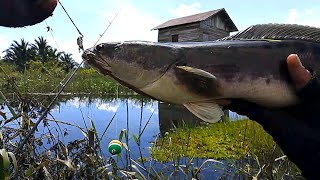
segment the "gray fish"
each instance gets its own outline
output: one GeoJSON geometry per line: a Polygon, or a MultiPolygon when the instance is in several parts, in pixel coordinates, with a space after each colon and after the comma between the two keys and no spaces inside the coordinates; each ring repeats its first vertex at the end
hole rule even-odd
{"type": "Polygon", "coordinates": [[[208,42],[173,43],[162,43],[135,41],[124,42],[104,43],[98,45],[85,51],[83,57],[90,65],[101,73],[112,77],[117,81],[139,93],[164,102],[184,105],[190,111],[204,121],[213,122],[220,120],[223,114],[222,107],[216,103],[223,100],[239,98],[271,108],[277,108],[291,106],[299,102],[288,74],[285,61],[288,55],[294,53],[298,54],[303,64],[311,71],[318,71],[320,67],[320,29],[297,25],[273,24],[264,24],[262,25],[254,25],[239,33],[216,41],[208,42]]]}

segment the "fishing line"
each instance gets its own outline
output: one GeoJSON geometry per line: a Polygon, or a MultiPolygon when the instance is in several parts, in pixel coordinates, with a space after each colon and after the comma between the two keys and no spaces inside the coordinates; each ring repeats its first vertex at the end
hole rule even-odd
{"type": "Polygon", "coordinates": [[[59,46],[55,38],[53,32],[53,28],[52,30],[51,25],[50,27],[46,21],[45,22],[48,33],[49,31],[51,35],[59,51],[61,51],[59,46]]]}
{"type": "Polygon", "coordinates": [[[79,67],[81,66],[84,61],[83,61],[78,65],[77,69],[75,69],[71,75],[63,85],[59,91],[50,103],[42,114],[37,121],[38,122],[35,122],[33,127],[26,136],[22,143],[18,146],[16,154],[17,153],[18,155],[30,137],[35,131],[38,127],[38,126],[42,120],[48,113],[53,105],[55,101],[62,92],[68,83],[72,78],[76,72],[79,67]]]}
{"type": "MultiPolygon", "coordinates": [[[[22,150],[24,146],[27,142],[31,136],[36,130],[38,126],[42,120],[49,112],[55,101],[60,95],[64,89],[70,81],[81,66],[84,62],[86,60],[82,59],[81,63],[79,63],[75,70],[74,70],[70,76],[67,75],[63,80],[67,77],[69,77],[67,79],[64,83],[60,82],[60,84],[54,89],[57,89],[61,86],[60,90],[58,92],[55,96],[42,114],[34,124],[33,128],[31,129],[22,142],[18,147],[16,151],[17,154],[19,154],[22,150]]],[[[80,50],[84,51],[83,44],[83,35],[72,19],[69,14],[60,1],[61,0],[58,0],[59,3],[68,17],[69,19],[77,30],[80,36],[77,39],[77,44],[79,48],[79,52],[80,50]]],[[[111,25],[119,13],[119,11],[109,24],[103,33],[99,38],[97,42],[95,43],[99,43],[98,42],[102,37],[111,25]]]]}
{"type": "MultiPolygon", "coordinates": [[[[45,110],[35,123],[33,127],[26,136],[24,140],[22,142],[18,147],[16,151],[17,154],[21,152],[24,146],[27,142],[33,133],[35,132],[43,118],[47,115],[53,105],[55,101],[59,96],[78,70],[81,66],[83,64],[84,60],[82,60],[81,63],[79,63],[77,67],[72,73],[68,78],[64,83],[61,82],[55,89],[59,88],[60,84],[61,86],[61,88],[60,89],[48,106],[47,106],[45,110]]],[[[77,43],[79,47],[79,51],[80,49],[83,51],[84,51],[83,44],[83,35],[70,16],[60,1],[58,0],[59,3],[70,20],[77,30],[80,35],[81,36],[77,38],[77,43]]],[[[65,77],[64,79],[66,79],[65,77]]]]}
{"type": "Polygon", "coordinates": [[[63,9],[66,14],[74,26],[77,30],[79,34],[83,37],[83,36],[81,32],[74,22],[72,18],[71,18],[69,14],[60,1],[61,0],[58,0],[58,1],[60,5],[63,9]]]}
{"type": "Polygon", "coordinates": [[[120,9],[115,15],[111,22],[109,22],[108,26],[106,28],[103,33],[98,36],[100,36],[94,45],[95,47],[97,44],[104,35],[114,21],[120,12],[122,10],[120,9]]]}

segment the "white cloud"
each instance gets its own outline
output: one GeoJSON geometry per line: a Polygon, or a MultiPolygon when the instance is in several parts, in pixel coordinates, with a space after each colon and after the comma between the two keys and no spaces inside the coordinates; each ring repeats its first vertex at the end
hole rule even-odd
{"type": "Polygon", "coordinates": [[[9,40],[5,37],[4,36],[0,36],[0,57],[3,57],[4,56],[3,51],[8,48],[10,44],[9,40]]]}
{"type": "MultiPolygon", "coordinates": [[[[128,1],[124,0],[125,1],[118,1],[106,2],[109,7],[111,3],[112,4],[114,11],[110,11],[106,12],[105,10],[101,10],[99,14],[105,19],[111,21],[117,12],[119,13],[115,20],[108,30],[104,36],[99,42],[112,41],[117,41],[136,40],[157,41],[157,31],[151,31],[152,28],[160,24],[161,21],[157,19],[151,15],[143,11],[128,1]]],[[[103,23],[100,28],[102,32],[106,27],[108,23],[103,23]]]]}
{"type": "Polygon", "coordinates": [[[73,106],[78,109],[80,108],[81,102],[79,97],[76,97],[71,100],[69,100],[69,104],[72,106],[73,106]]]}
{"type": "Polygon", "coordinates": [[[320,13],[317,11],[312,10],[314,9],[299,10],[301,9],[290,9],[288,13],[286,22],[292,24],[308,25],[309,26],[320,27],[320,23],[319,18],[320,20],[320,13]]]}
{"type": "MultiPolygon", "coordinates": [[[[48,33],[45,37],[50,45],[51,46],[58,49],[58,51],[63,51],[67,53],[71,53],[72,54],[72,58],[78,63],[79,63],[82,61],[82,57],[81,59],[82,52],[79,52],[79,51],[76,40],[77,38],[77,34],[76,34],[68,39],[62,39],[58,37],[60,36],[55,36],[55,40],[50,34],[49,36],[49,31],[48,33]]],[[[89,46],[84,46],[87,47],[89,46]]]]}
{"type": "Polygon", "coordinates": [[[290,9],[287,17],[287,22],[293,24],[294,22],[295,24],[299,15],[297,9],[290,9]]]}
{"type": "Polygon", "coordinates": [[[174,16],[178,17],[182,17],[195,14],[203,12],[199,9],[201,8],[201,4],[199,3],[194,3],[189,5],[185,4],[181,4],[175,9],[171,10],[171,12],[174,16]]]}
{"type": "Polygon", "coordinates": [[[149,104],[146,106],[146,109],[150,111],[151,113],[158,114],[158,103],[156,102],[149,104]]]}
{"type": "Polygon", "coordinates": [[[110,111],[112,112],[116,112],[118,109],[120,105],[120,103],[105,103],[101,104],[97,104],[97,108],[100,110],[110,111]]]}
{"type": "Polygon", "coordinates": [[[306,9],[305,12],[306,15],[312,15],[313,14],[313,10],[311,9],[306,9]]]}

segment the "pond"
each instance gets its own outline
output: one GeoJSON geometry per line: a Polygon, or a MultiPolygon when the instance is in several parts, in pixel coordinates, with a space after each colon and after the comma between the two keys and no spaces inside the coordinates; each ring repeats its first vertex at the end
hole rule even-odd
{"type": "MultiPolygon", "coordinates": [[[[171,130],[180,127],[205,125],[205,123],[193,115],[184,107],[160,102],[138,96],[128,97],[130,96],[121,97],[110,96],[106,97],[65,97],[56,102],[49,114],[44,122],[40,124],[36,136],[39,136],[50,133],[55,135],[59,140],[65,144],[84,138],[86,135],[80,129],[85,131],[94,126],[98,137],[101,138],[100,146],[102,150],[101,155],[107,160],[115,160],[120,168],[128,165],[128,158],[143,165],[143,167],[151,167],[160,172],[167,177],[184,178],[190,178],[195,169],[202,166],[201,171],[197,177],[201,179],[232,178],[241,178],[235,165],[241,161],[220,160],[220,161],[211,160],[203,166],[201,165],[208,159],[181,157],[174,162],[161,163],[156,161],[152,161],[151,148],[156,140],[171,130]],[[123,137],[122,142],[127,144],[130,153],[123,148],[121,156],[111,155],[108,151],[108,145],[110,141],[119,139],[119,135],[125,129],[128,136],[128,141],[123,137]],[[149,160],[141,164],[141,157],[149,160]],[[193,170],[183,171],[184,168],[194,168],[193,170]],[[135,138],[139,137],[138,143],[135,138]],[[64,123],[55,123],[57,122],[66,122],[64,123]]],[[[50,138],[43,138],[42,142],[44,150],[50,143],[50,138]]],[[[232,120],[244,118],[232,112],[228,114],[232,120]]]]}
{"type": "MultiPolygon", "coordinates": [[[[108,145],[111,140],[119,139],[120,132],[125,128],[129,137],[128,146],[130,150],[131,158],[137,161],[141,156],[148,158],[150,157],[150,149],[156,138],[164,134],[172,129],[183,125],[194,126],[204,123],[192,114],[182,106],[171,105],[166,103],[160,103],[156,101],[139,97],[123,98],[110,97],[104,98],[86,98],[73,97],[65,102],[61,102],[50,111],[53,117],[57,120],[76,124],[81,127],[91,127],[90,120],[94,123],[97,133],[101,135],[106,131],[101,142],[101,146],[103,149],[103,153],[106,159],[111,155],[108,151],[108,145]],[[133,135],[137,137],[140,135],[139,147],[134,140],[133,135]]],[[[225,172],[229,173],[233,170],[221,168],[221,164],[216,164],[214,169],[212,162],[209,167],[205,168],[202,174],[203,178],[221,177],[225,172]]],[[[67,125],[60,125],[64,132],[69,135],[64,137],[64,141],[69,142],[85,137],[77,127],[71,127],[67,125]]],[[[206,160],[204,159],[194,159],[193,162],[198,167],[206,160]]],[[[230,113],[230,117],[234,119],[242,117],[234,113],[230,113]]],[[[189,159],[181,158],[179,164],[185,164],[189,159]]],[[[168,168],[173,169],[173,163],[167,163],[168,168]]],[[[163,165],[159,163],[153,167],[163,168],[163,165]]]]}

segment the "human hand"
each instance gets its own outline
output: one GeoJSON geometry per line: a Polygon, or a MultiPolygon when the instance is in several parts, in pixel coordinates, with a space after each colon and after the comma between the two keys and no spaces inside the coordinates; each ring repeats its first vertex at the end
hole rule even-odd
{"type": "Polygon", "coordinates": [[[317,115],[320,110],[320,82],[316,77],[312,77],[311,73],[302,65],[298,56],[294,54],[287,57],[287,65],[289,73],[296,89],[297,93],[301,100],[300,104],[292,107],[274,110],[266,108],[256,104],[242,100],[232,100],[230,104],[225,107],[226,108],[246,116],[262,125],[264,128],[274,139],[291,161],[295,163],[302,171],[303,175],[307,178],[314,179],[317,175],[318,177],[317,170],[320,165],[320,117],[317,115]]]}

